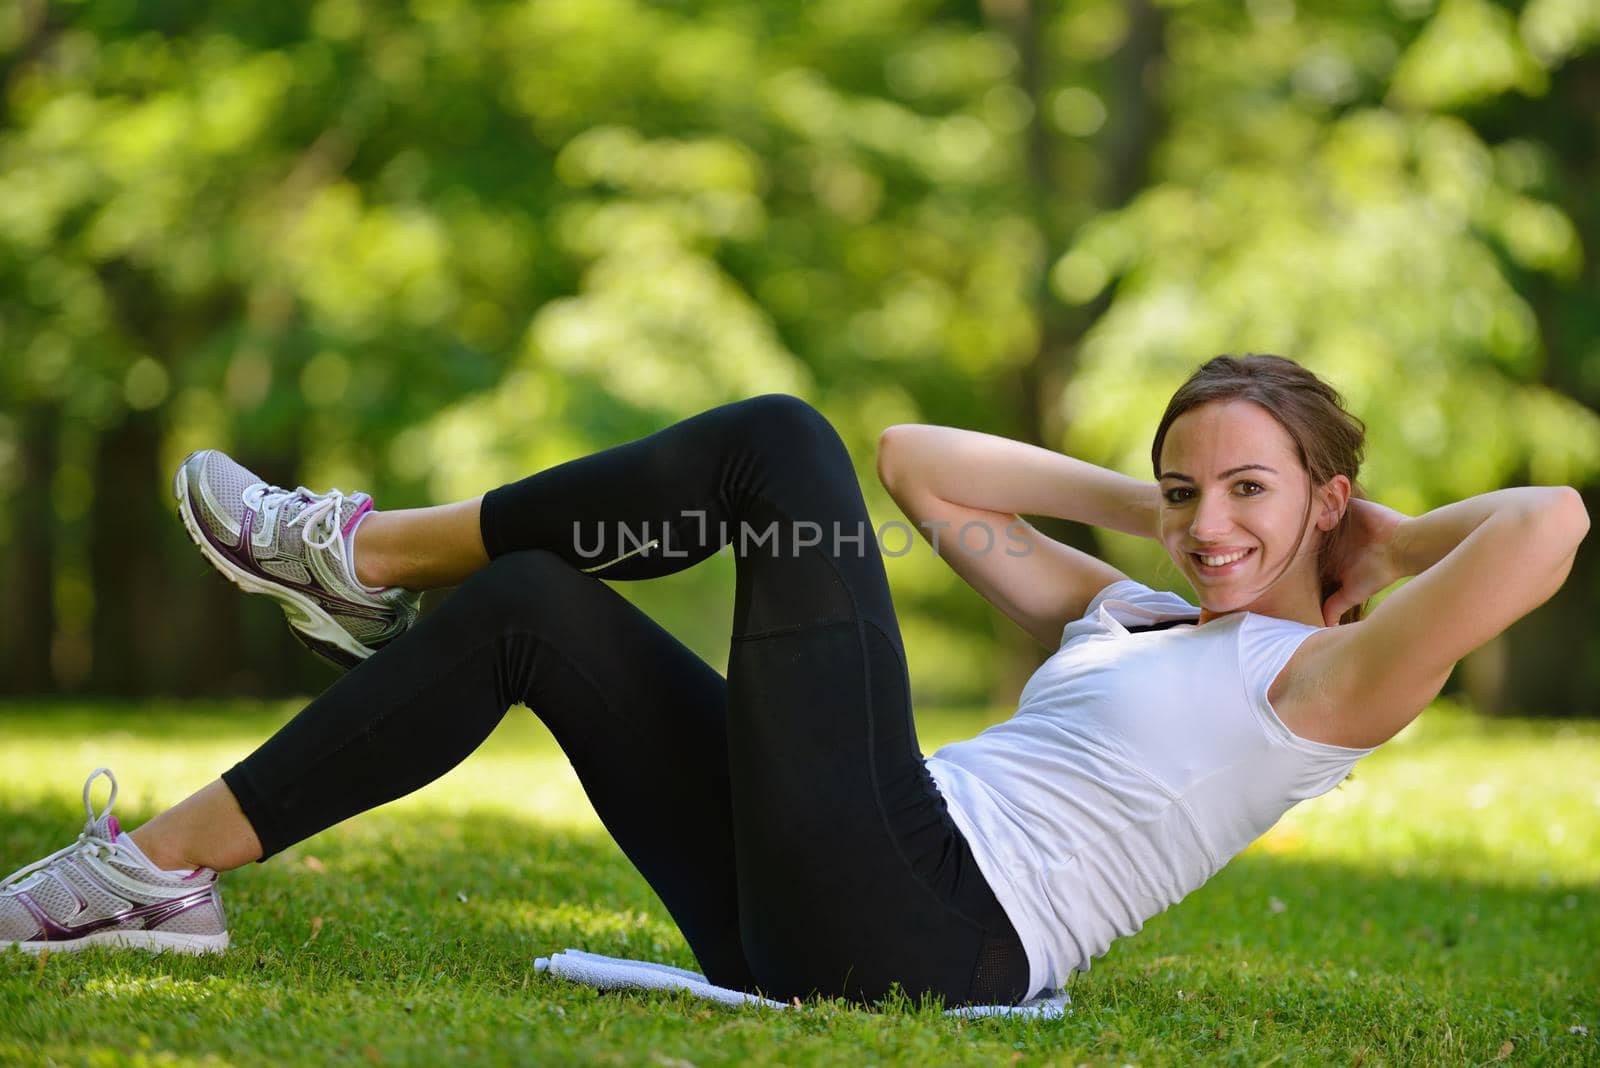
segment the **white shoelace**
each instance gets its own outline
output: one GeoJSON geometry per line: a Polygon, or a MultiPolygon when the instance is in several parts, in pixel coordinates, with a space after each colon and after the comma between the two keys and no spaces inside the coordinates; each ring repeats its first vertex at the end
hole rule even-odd
{"type": "Polygon", "coordinates": [[[96,768],[85,782],[83,793],[84,805],[88,818],[84,829],[73,843],[58,851],[18,870],[0,881],[0,889],[9,889],[26,880],[29,876],[46,868],[63,857],[80,853],[88,853],[98,857],[108,856],[111,852],[104,838],[93,834],[97,822],[109,813],[117,795],[117,781],[108,768],[96,768]],[[97,816],[91,803],[90,792],[93,781],[103,773],[111,782],[111,795],[104,810],[97,816]]]}
{"type": "Polygon", "coordinates": [[[263,482],[251,484],[242,493],[243,502],[253,509],[264,510],[270,498],[281,497],[285,498],[300,497],[311,503],[289,520],[286,527],[303,523],[302,540],[308,547],[325,550],[330,548],[340,539],[338,520],[347,497],[335,487],[320,496],[302,485],[291,491],[263,482]],[[313,533],[319,524],[327,527],[325,537],[314,537],[313,533]]]}

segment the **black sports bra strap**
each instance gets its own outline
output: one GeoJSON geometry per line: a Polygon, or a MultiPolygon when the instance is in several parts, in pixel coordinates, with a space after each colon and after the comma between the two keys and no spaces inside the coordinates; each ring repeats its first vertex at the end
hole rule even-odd
{"type": "Polygon", "coordinates": [[[1136,633],[1167,629],[1176,625],[1193,624],[1198,624],[1200,619],[1196,618],[1177,619],[1159,622],[1157,623],[1126,628],[1129,633],[1136,633]]]}

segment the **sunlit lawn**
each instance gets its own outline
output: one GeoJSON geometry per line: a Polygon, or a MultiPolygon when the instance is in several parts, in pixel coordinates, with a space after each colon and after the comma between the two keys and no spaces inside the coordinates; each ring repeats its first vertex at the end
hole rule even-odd
{"type": "MultiPolygon", "coordinates": [[[[122,951],[34,958],[0,953],[0,1061],[21,1063],[506,1062],[738,1063],[1181,1063],[1600,1063],[1600,723],[1483,722],[1442,706],[1359,768],[1355,780],[1303,807],[1205,887],[1122,943],[1072,984],[1073,1011],[1064,1021],[945,1020],[931,1006],[893,1005],[874,1013],[818,1001],[791,1012],[713,1007],[678,995],[602,994],[533,973],[533,958],[567,947],[695,965],[663,908],[599,827],[562,756],[531,714],[516,710],[488,745],[439,783],[225,879],[234,946],[218,959],[175,959],[122,951]]],[[[245,753],[289,714],[287,706],[0,705],[0,874],[70,842],[83,822],[78,794],[87,772],[104,763],[120,775],[119,813],[130,826],[208,780],[245,753]]],[[[977,731],[977,715],[933,712],[920,717],[925,750],[977,731]]]]}

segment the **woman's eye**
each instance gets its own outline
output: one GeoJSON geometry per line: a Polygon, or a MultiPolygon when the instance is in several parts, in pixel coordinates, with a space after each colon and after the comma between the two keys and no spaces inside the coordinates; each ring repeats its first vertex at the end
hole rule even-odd
{"type": "MultiPolygon", "coordinates": [[[[1170,504],[1176,505],[1184,502],[1193,491],[1183,488],[1175,488],[1165,492],[1165,499],[1170,504]]],[[[1249,496],[1257,496],[1266,488],[1260,484],[1250,480],[1244,480],[1237,484],[1243,490],[1249,490],[1243,494],[1249,496]]]]}

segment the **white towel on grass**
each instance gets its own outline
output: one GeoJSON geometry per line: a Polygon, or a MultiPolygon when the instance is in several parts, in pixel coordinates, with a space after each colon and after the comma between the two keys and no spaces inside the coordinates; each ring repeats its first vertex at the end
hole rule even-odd
{"type": "MultiPolygon", "coordinates": [[[[548,958],[536,958],[535,969],[560,978],[604,989],[682,990],[698,997],[730,1005],[758,1004],[777,1009],[791,1008],[791,1004],[712,984],[700,973],[659,963],[610,957],[574,949],[568,949],[548,958]]],[[[1000,1015],[1047,1018],[1058,1018],[1066,1013],[1070,998],[1065,992],[1046,992],[1021,1005],[974,1005],[945,1009],[945,1015],[970,1017],[1000,1015]]]]}

